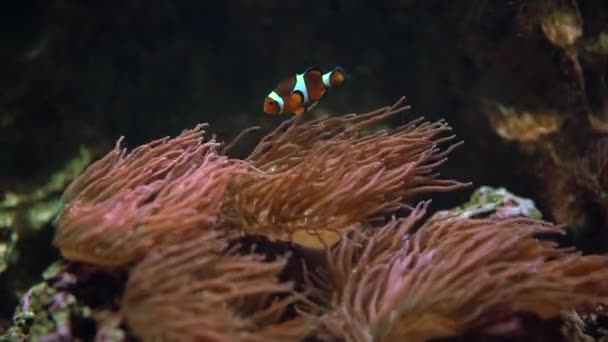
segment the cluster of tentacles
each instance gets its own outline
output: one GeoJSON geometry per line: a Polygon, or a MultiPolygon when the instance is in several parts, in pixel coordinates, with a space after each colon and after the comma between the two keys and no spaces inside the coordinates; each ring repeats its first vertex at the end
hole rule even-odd
{"type": "Polygon", "coordinates": [[[464,188],[468,184],[439,178],[435,171],[457,145],[447,123],[415,120],[394,129],[375,130],[376,125],[407,109],[401,98],[395,105],[369,113],[306,121],[301,117],[292,118],[263,139],[246,160],[227,157],[221,144],[203,138],[201,125],[172,139],[161,139],[127,152],[119,146],[91,166],[65,191],[66,204],[56,222],[55,244],[66,259],[111,269],[128,268],[130,275],[122,301],[124,319],[133,334],[147,341],[295,341],[309,338],[354,341],[416,341],[460,335],[509,318],[520,312],[534,313],[544,319],[558,316],[564,309],[584,309],[608,302],[608,257],[582,255],[537,238],[536,234],[562,232],[554,224],[522,218],[501,220],[435,216],[423,223],[429,202],[413,203],[420,195],[464,188]],[[404,218],[394,218],[395,212],[410,211],[404,218]]]}

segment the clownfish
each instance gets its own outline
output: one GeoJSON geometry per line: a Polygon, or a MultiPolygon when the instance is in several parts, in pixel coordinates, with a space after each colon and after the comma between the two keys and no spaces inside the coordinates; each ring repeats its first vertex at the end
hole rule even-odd
{"type": "Polygon", "coordinates": [[[345,83],[346,79],[345,72],[339,67],[337,67],[326,73],[317,68],[309,68],[300,74],[296,74],[282,81],[269,93],[264,102],[264,113],[271,115],[277,115],[285,113],[290,113],[298,115],[305,112],[316,104],[326,93],[329,88],[341,86],[345,83]]]}

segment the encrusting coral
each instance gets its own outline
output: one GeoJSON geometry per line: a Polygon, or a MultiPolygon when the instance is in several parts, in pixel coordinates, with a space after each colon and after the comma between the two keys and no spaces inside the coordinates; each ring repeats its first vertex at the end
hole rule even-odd
{"type": "MultiPolygon", "coordinates": [[[[406,109],[401,99],[394,105],[366,114],[305,121],[300,117],[291,119],[261,141],[245,161],[228,157],[215,141],[202,141],[200,125],[172,139],[161,139],[128,152],[118,147],[92,166],[65,191],[66,205],[57,220],[55,243],[67,260],[92,264],[113,273],[112,268],[128,266],[129,277],[122,298],[121,311],[129,332],[145,341],[271,341],[316,339],[350,341],[416,341],[466,335],[504,321],[524,312],[543,319],[559,318],[563,310],[589,310],[598,304],[608,304],[608,257],[578,254],[538,235],[563,234],[560,226],[532,218],[496,216],[476,219],[444,211],[423,222],[430,202],[415,203],[417,194],[462,189],[467,183],[437,178],[435,170],[456,146],[445,122],[428,123],[418,119],[395,129],[374,131],[374,125],[406,109]],[[256,237],[287,246],[288,253],[243,248],[239,241],[256,237]],[[385,216],[401,214],[409,208],[411,214],[385,222],[385,216]],[[318,260],[320,248],[326,250],[326,261],[318,260]],[[292,267],[294,257],[303,268],[292,267]]],[[[517,217],[529,211],[507,211],[517,217]]]]}

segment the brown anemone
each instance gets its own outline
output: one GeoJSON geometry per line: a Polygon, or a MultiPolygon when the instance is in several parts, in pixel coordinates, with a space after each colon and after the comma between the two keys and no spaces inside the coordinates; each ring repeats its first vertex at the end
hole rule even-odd
{"type": "Polygon", "coordinates": [[[299,341],[311,334],[315,326],[311,319],[286,317],[288,306],[299,298],[293,291],[293,283],[280,281],[279,277],[286,264],[286,257],[280,257],[272,261],[268,260],[262,255],[253,254],[241,255],[227,250],[228,242],[218,232],[207,232],[175,244],[157,249],[149,254],[131,273],[122,306],[128,324],[135,334],[146,341],[244,341],[248,342],[283,341],[299,341]]]}
{"type": "Polygon", "coordinates": [[[608,256],[582,256],[569,248],[559,248],[555,243],[536,239],[538,233],[562,233],[560,227],[546,222],[523,218],[499,220],[453,217],[430,219],[415,233],[413,228],[426,209],[426,204],[420,204],[408,218],[390,223],[380,229],[366,233],[354,234],[342,240],[328,256],[327,274],[334,288],[331,298],[331,308],[323,319],[327,336],[349,341],[425,341],[430,339],[461,335],[507,319],[520,312],[532,313],[543,319],[558,317],[563,310],[575,308],[580,310],[591,309],[598,303],[608,303],[608,256]]]}
{"type": "Polygon", "coordinates": [[[162,243],[179,240],[183,234],[194,229],[210,229],[221,221],[221,208],[224,202],[225,190],[235,173],[244,168],[240,162],[229,159],[216,153],[216,143],[212,141],[204,142],[201,136],[201,125],[172,139],[161,139],[139,147],[128,153],[120,147],[120,139],[112,151],[91,166],[69,186],[64,195],[66,203],[56,222],[56,232],[54,243],[65,258],[110,267],[121,266],[139,259],[153,247],[162,243]]]}
{"type": "Polygon", "coordinates": [[[409,108],[403,105],[402,99],[395,104],[363,115],[349,115],[304,122],[299,118],[294,118],[263,139],[247,160],[259,171],[237,179],[231,189],[230,218],[250,234],[260,234],[318,249],[333,245],[344,231],[357,228],[364,222],[404,206],[417,194],[459,189],[469,185],[458,181],[439,179],[435,171],[446,159],[447,155],[461,143],[453,143],[454,136],[444,135],[452,129],[443,121],[432,123],[418,119],[397,128],[373,131],[374,125],[409,108]]]}

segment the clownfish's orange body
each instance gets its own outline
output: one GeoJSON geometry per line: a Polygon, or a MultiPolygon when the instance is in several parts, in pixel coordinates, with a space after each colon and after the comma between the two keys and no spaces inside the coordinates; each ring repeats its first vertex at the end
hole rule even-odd
{"type": "Polygon", "coordinates": [[[296,74],[280,82],[274,90],[269,93],[264,102],[264,113],[271,115],[277,115],[285,113],[302,114],[319,101],[326,93],[329,88],[341,86],[345,83],[346,77],[344,72],[341,68],[337,67],[326,73],[317,68],[310,68],[300,74],[296,74]]]}

